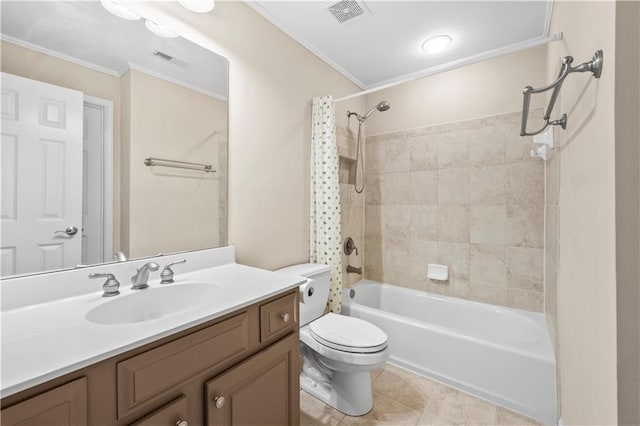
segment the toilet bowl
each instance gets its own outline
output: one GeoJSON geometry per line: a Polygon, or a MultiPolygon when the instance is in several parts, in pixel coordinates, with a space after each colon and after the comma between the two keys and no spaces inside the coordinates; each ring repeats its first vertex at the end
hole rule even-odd
{"type": "Polygon", "coordinates": [[[373,406],[370,372],[384,364],[389,354],[386,334],[376,326],[361,319],[330,313],[324,314],[329,294],[330,280],[330,268],[324,265],[312,264],[301,264],[282,269],[277,272],[300,276],[308,280],[301,286],[300,305],[300,336],[303,365],[300,380],[302,389],[340,411],[351,416],[361,416],[370,411],[373,406]]]}

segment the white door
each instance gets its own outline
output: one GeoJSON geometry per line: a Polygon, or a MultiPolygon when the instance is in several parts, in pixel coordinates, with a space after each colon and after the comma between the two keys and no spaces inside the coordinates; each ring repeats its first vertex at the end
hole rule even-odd
{"type": "Polygon", "coordinates": [[[2,72],[2,85],[1,178],[1,275],[5,276],[69,267],[81,263],[82,194],[83,93],[2,72]]]}

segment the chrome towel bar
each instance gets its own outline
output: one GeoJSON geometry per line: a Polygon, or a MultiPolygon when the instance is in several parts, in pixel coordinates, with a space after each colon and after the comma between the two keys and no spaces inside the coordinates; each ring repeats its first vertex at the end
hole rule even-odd
{"type": "Polygon", "coordinates": [[[577,72],[591,72],[595,78],[600,78],[603,66],[603,51],[598,49],[590,61],[581,64],[572,68],[573,57],[569,56],[564,57],[562,61],[562,68],[556,81],[546,86],[539,88],[534,88],[530,86],[526,86],[523,90],[523,110],[520,136],[532,136],[543,132],[549,125],[559,125],[566,130],[567,118],[567,114],[562,114],[560,118],[552,121],[550,119],[552,111],[554,107],[562,85],[565,79],[569,74],[577,72]],[[553,89],[550,100],[543,117],[544,123],[543,127],[534,132],[527,132],[527,123],[528,119],[531,95],[544,92],[553,89]]]}
{"type": "Polygon", "coordinates": [[[203,171],[207,173],[213,173],[216,171],[212,165],[173,160],[151,157],[149,157],[144,160],[144,164],[147,166],[157,166],[195,170],[203,171]]]}

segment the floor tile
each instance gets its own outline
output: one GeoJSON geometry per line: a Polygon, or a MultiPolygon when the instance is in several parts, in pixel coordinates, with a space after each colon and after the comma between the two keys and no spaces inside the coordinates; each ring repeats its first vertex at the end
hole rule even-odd
{"type": "Polygon", "coordinates": [[[424,410],[421,418],[418,424],[433,424],[433,422],[443,422],[435,424],[465,425],[493,425],[495,421],[496,411],[496,406],[484,401],[443,385],[439,385],[431,394],[428,402],[424,410]]]}
{"type": "Polygon", "coordinates": [[[373,387],[374,391],[381,393],[406,405],[412,408],[420,411],[424,410],[430,394],[437,385],[436,383],[397,367],[391,366],[387,366],[381,373],[373,383],[373,387]]]}
{"type": "Polygon", "coordinates": [[[322,426],[327,425],[336,426],[343,419],[345,415],[312,396],[303,390],[300,390],[300,422],[301,426],[322,426]]]}
{"type": "Polygon", "coordinates": [[[538,426],[543,424],[535,420],[513,412],[501,407],[497,407],[496,418],[495,425],[516,426],[538,426]]]}
{"type": "Polygon", "coordinates": [[[358,417],[345,416],[339,425],[365,425],[369,426],[376,425],[400,426],[409,425],[414,426],[420,417],[420,411],[411,408],[381,393],[374,392],[374,408],[364,416],[358,417]]]}

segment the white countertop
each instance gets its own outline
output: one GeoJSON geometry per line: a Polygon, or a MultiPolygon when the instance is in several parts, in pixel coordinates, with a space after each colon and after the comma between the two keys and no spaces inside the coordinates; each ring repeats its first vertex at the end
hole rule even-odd
{"type": "MultiPolygon", "coordinates": [[[[128,294],[147,290],[131,290],[131,284],[120,285],[120,296],[102,298],[102,290],[53,301],[3,311],[1,317],[2,334],[0,392],[2,398],[156,340],[224,315],[299,286],[300,278],[231,263],[206,269],[182,273],[176,272],[176,282],[169,286],[177,286],[190,282],[204,282],[221,287],[223,291],[207,304],[152,320],[134,323],[101,325],[90,322],[85,317],[92,308],[128,294]]],[[[160,287],[159,279],[149,281],[150,287],[160,287]]]]}

